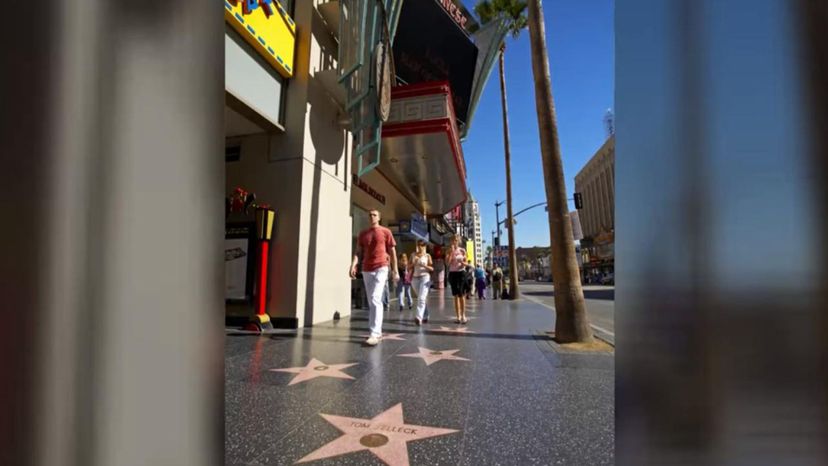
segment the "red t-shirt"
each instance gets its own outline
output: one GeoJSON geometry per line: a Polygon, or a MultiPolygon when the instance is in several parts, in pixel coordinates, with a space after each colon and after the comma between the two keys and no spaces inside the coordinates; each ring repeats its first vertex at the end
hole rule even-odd
{"type": "Polygon", "coordinates": [[[380,226],[375,226],[362,231],[359,236],[358,243],[363,252],[362,265],[362,270],[368,272],[373,271],[389,264],[389,259],[390,249],[395,247],[396,245],[392,232],[387,228],[380,226]]]}

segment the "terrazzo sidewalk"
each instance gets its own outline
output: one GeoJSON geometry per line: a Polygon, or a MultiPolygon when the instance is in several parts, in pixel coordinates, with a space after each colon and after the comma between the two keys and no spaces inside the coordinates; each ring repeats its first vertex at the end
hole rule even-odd
{"type": "Polygon", "coordinates": [[[367,311],[355,311],[351,317],[310,328],[258,336],[227,333],[225,351],[225,463],[229,465],[280,465],[284,464],[341,465],[606,465],[614,463],[614,354],[568,354],[556,351],[542,332],[554,328],[554,312],[531,301],[469,301],[467,326],[455,324],[450,292],[432,290],[429,297],[430,321],[419,328],[413,321],[413,311],[399,312],[394,304],[385,314],[383,331],[388,334],[376,348],[363,345],[367,335],[367,311]]]}

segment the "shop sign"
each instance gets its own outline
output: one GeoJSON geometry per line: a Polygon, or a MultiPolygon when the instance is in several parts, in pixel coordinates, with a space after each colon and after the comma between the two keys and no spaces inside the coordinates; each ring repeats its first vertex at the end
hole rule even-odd
{"type": "Polygon", "coordinates": [[[294,72],[295,24],[277,0],[224,0],[225,12],[225,21],[247,42],[281,75],[286,78],[291,78],[294,72]]]}
{"type": "Polygon", "coordinates": [[[401,220],[398,225],[398,233],[407,233],[420,239],[427,240],[429,237],[427,223],[420,217],[415,215],[409,220],[401,220]]]}
{"type": "Polygon", "coordinates": [[[463,13],[462,9],[456,4],[451,0],[438,0],[442,6],[453,20],[465,30],[466,22],[467,24],[468,19],[463,13]]]}
{"type": "Polygon", "coordinates": [[[420,237],[424,239],[429,238],[429,234],[428,225],[427,221],[420,215],[414,214],[411,219],[411,232],[420,237]]]}
{"type": "Polygon", "coordinates": [[[354,173],[352,176],[352,183],[368,194],[379,202],[385,206],[386,200],[385,196],[377,192],[365,182],[361,179],[354,173]]]}
{"type": "Polygon", "coordinates": [[[237,302],[250,303],[254,292],[254,260],[256,253],[256,222],[238,222],[236,223],[227,223],[225,229],[225,299],[229,302],[237,302]]]}

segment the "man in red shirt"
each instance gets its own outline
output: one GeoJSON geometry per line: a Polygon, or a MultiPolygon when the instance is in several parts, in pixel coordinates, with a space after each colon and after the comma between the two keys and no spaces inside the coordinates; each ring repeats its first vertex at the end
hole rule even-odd
{"type": "Polygon", "coordinates": [[[355,278],[360,250],[362,254],[362,274],[369,302],[369,320],[370,334],[366,343],[372,346],[377,345],[382,336],[382,327],[383,311],[382,296],[390,273],[392,280],[397,282],[397,263],[396,244],[391,231],[387,228],[380,226],[380,213],[376,210],[371,210],[369,214],[371,226],[359,233],[357,247],[358,251],[353,257],[350,272],[351,278],[355,278]],[[389,258],[391,263],[389,268],[389,258]]]}

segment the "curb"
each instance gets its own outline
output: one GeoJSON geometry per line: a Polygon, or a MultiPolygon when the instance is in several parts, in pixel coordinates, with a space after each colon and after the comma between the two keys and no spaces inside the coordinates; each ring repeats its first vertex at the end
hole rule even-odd
{"type": "MultiPolygon", "coordinates": [[[[603,335],[603,331],[598,329],[594,324],[590,324],[591,329],[592,328],[594,337],[602,341],[615,348],[614,341],[610,341],[603,335]]],[[[536,299],[532,297],[521,295],[518,300],[526,299],[531,302],[548,308],[554,311],[554,307],[546,304],[541,301],[536,299]]]]}
{"type": "Polygon", "coordinates": [[[597,330],[591,323],[590,325],[593,329],[593,336],[598,339],[606,343],[614,348],[615,348],[615,346],[614,341],[611,341],[607,338],[603,336],[603,332],[599,330],[597,330]]]}

